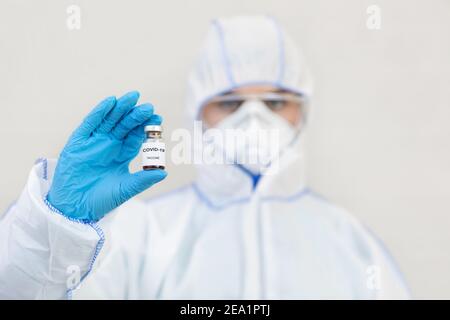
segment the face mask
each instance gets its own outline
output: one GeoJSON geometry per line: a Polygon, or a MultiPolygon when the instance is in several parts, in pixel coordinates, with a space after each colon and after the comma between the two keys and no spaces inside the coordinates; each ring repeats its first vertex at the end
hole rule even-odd
{"type": "Polygon", "coordinates": [[[216,149],[223,154],[228,163],[236,163],[242,165],[254,173],[262,173],[282,152],[295,138],[299,130],[295,127],[289,124],[285,119],[271,111],[267,107],[263,102],[255,99],[247,101],[241,105],[239,109],[220,122],[215,128],[222,132],[224,139],[215,139],[214,142],[216,149]]]}

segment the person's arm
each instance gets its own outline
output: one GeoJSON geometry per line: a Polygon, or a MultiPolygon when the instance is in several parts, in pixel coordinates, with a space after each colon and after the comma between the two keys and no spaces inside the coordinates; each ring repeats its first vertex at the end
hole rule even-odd
{"type": "Polygon", "coordinates": [[[95,261],[105,241],[104,234],[98,224],[99,220],[126,201],[165,178],[166,174],[163,170],[141,171],[134,173],[129,172],[129,163],[138,153],[144,138],[144,126],[150,124],[161,124],[161,118],[153,113],[153,107],[148,104],[135,106],[140,95],[136,92],[132,92],[116,100],[114,97],[107,98],[97,105],[72,134],[60,155],[57,164],[44,160],[38,163],[31,172],[26,186],[19,199],[2,218],[0,224],[0,298],[65,298],[72,291],[68,290],[77,283],[73,276],[79,274],[82,281],[92,269],[95,261]]]}
{"type": "Polygon", "coordinates": [[[87,275],[91,268],[104,243],[103,232],[96,223],[82,223],[64,216],[51,209],[43,198],[47,194],[55,161],[42,160],[34,166],[29,175],[27,183],[21,195],[15,203],[2,217],[0,224],[0,299],[62,299],[70,297],[70,288],[72,283],[70,277],[72,270],[77,270],[81,276],[87,275]]]}
{"type": "Polygon", "coordinates": [[[357,254],[357,261],[360,261],[363,271],[363,279],[358,278],[358,287],[362,286],[370,299],[379,299],[383,300],[390,299],[407,299],[411,298],[411,294],[404,278],[392,256],[380,240],[365,226],[358,221],[344,210],[339,209],[340,216],[344,218],[339,225],[339,232],[346,246],[357,254]]]}
{"type": "Polygon", "coordinates": [[[382,242],[368,229],[364,228],[366,232],[366,245],[370,248],[372,264],[367,267],[367,286],[374,294],[374,299],[381,300],[388,300],[411,299],[411,293],[405,279],[396,262],[382,242]]]}

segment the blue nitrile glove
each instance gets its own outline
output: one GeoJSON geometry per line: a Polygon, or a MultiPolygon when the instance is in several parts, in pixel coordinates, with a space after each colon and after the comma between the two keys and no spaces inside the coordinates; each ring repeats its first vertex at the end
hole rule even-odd
{"type": "Polygon", "coordinates": [[[150,124],[160,124],[162,120],[160,116],[153,114],[153,106],[149,104],[136,105],[139,97],[139,92],[131,92],[118,99],[114,97],[109,97],[96,106],[72,134],[60,155],[47,198],[49,203],[68,217],[88,221],[96,221],[127,200],[165,178],[167,173],[162,170],[141,171],[131,174],[129,170],[129,163],[138,153],[141,145],[145,138],[144,126],[150,124]]]}

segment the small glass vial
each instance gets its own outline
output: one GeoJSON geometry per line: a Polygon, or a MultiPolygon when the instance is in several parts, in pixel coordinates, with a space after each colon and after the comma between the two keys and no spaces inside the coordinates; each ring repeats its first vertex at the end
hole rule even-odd
{"type": "Polygon", "coordinates": [[[146,141],[142,145],[141,149],[142,153],[142,165],[144,170],[165,169],[165,144],[162,138],[162,130],[163,130],[161,125],[149,125],[144,128],[146,135],[146,141]]]}

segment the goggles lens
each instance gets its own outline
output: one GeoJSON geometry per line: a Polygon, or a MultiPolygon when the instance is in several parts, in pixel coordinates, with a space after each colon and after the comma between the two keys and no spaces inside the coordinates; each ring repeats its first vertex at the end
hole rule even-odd
{"type": "Polygon", "coordinates": [[[268,94],[250,95],[228,94],[216,97],[209,102],[209,104],[213,105],[221,111],[227,113],[232,113],[239,109],[246,101],[254,100],[258,100],[264,103],[271,111],[276,112],[280,111],[285,108],[290,107],[300,108],[303,104],[303,100],[301,96],[295,94],[287,93],[272,93],[268,94]]]}

